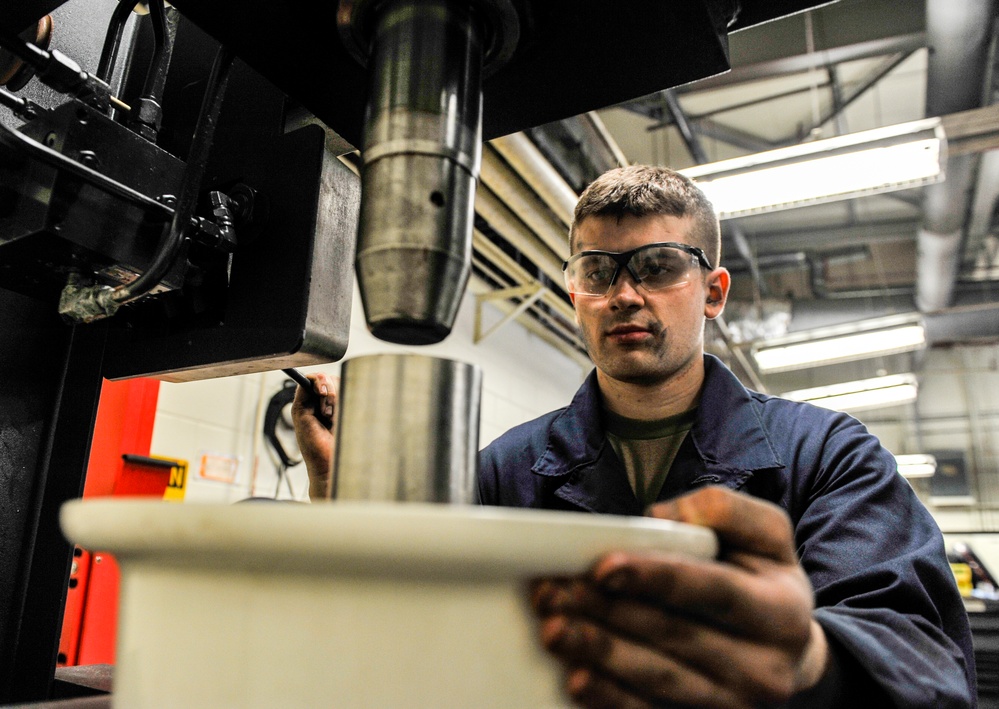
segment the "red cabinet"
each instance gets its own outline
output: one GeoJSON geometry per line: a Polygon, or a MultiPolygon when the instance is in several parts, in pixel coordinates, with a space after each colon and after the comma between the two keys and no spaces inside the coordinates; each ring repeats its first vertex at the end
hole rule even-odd
{"type": "MultiPolygon", "coordinates": [[[[135,379],[119,382],[103,381],[83,497],[118,495],[148,495],[162,497],[171,473],[169,466],[143,464],[140,459],[149,455],[160,381],[148,379],[135,379]],[[133,457],[130,463],[123,456],[133,457]]],[[[108,553],[77,548],[75,552],[63,622],[58,665],[113,664],[118,602],[118,566],[108,553]]]]}

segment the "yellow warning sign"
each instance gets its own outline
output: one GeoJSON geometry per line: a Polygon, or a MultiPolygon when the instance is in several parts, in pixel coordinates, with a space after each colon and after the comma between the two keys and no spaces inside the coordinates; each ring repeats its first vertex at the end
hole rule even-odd
{"type": "Polygon", "coordinates": [[[184,498],[188,475],[188,463],[186,460],[175,459],[171,460],[175,465],[171,468],[168,483],[164,493],[163,499],[167,501],[182,502],[184,498]]]}

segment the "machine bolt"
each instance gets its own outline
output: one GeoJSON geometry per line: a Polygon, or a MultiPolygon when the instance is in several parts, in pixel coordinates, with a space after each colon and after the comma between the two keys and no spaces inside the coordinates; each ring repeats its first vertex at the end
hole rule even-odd
{"type": "Polygon", "coordinates": [[[97,165],[98,161],[96,153],[90,150],[81,150],[78,157],[81,164],[88,167],[93,167],[97,165]]]}

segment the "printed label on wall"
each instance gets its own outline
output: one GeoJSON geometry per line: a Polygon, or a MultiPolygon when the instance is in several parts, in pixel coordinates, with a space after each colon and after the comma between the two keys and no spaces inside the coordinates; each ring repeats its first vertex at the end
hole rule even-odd
{"type": "Polygon", "coordinates": [[[234,482],[238,471],[240,461],[239,457],[215,453],[203,452],[200,463],[199,476],[201,478],[230,484],[234,482]]]}

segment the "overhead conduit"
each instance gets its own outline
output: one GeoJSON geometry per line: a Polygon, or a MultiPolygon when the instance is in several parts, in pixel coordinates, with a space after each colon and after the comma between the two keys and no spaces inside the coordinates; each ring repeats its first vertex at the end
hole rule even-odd
{"type": "Polygon", "coordinates": [[[536,268],[537,277],[477,229],[473,236],[473,263],[480,272],[490,276],[497,288],[511,291],[511,299],[498,301],[492,293],[479,294],[480,304],[487,299],[508,315],[520,307],[511,301],[527,304],[528,299],[518,287],[536,285],[542,292],[529,305],[531,317],[520,322],[581,363],[587,361],[574,324],[574,314],[568,302],[545,284],[562,282],[561,263],[568,255],[568,229],[561,217],[571,218],[571,208],[566,212],[567,205],[575,203],[575,194],[523,134],[515,134],[484,145],[480,183],[476,193],[475,208],[477,214],[500,236],[536,268]],[[495,145],[500,141],[505,145],[502,155],[495,145]]]}
{"type": "MultiPolygon", "coordinates": [[[[527,136],[522,133],[517,133],[492,140],[491,145],[514,169],[566,227],[571,223],[577,197],[573,190],[548,162],[527,136]]],[[[610,139],[605,134],[604,139],[610,139]]]]}
{"type": "MultiPolygon", "coordinates": [[[[930,51],[928,60],[926,116],[941,116],[981,106],[997,2],[993,0],[927,0],[927,40],[930,51]]],[[[918,234],[917,284],[916,305],[920,312],[934,312],[948,307],[952,302],[960,261],[963,233],[978,156],[964,155],[947,160],[945,181],[924,189],[924,220],[918,234]]]]}
{"type": "Polygon", "coordinates": [[[482,152],[481,184],[503,201],[509,208],[543,243],[551,251],[558,263],[558,272],[555,278],[556,282],[561,282],[561,262],[568,257],[567,225],[558,221],[552,211],[533,194],[494,150],[487,147],[482,152]]]}
{"type": "MultiPolygon", "coordinates": [[[[498,234],[535,267],[538,273],[554,283],[562,283],[561,263],[569,255],[568,232],[577,199],[576,193],[527,136],[521,132],[492,140],[484,147],[480,182],[475,203],[476,212],[498,234]]],[[[522,320],[533,331],[543,328],[556,339],[547,338],[574,359],[588,362],[576,329],[573,309],[563,296],[545,287],[536,304],[530,307],[533,319],[522,320]]],[[[477,229],[473,239],[475,265],[481,271],[492,274],[493,281],[509,282],[514,290],[535,280],[529,271],[477,229]]],[[[626,161],[594,114],[586,118],[594,124],[594,132],[607,143],[607,151],[623,165],[626,161]]],[[[493,303],[509,314],[515,306],[509,302],[493,303]]]]}

